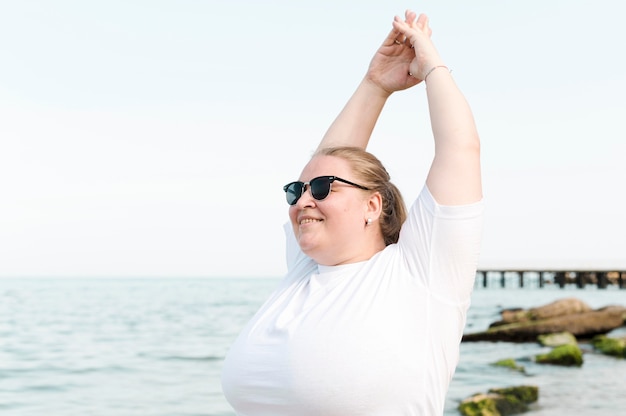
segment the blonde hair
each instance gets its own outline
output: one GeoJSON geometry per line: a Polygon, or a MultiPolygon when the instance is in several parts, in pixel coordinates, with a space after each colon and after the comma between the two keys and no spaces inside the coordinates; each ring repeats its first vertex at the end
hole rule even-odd
{"type": "Polygon", "coordinates": [[[380,193],[383,205],[379,222],[385,245],[397,243],[401,227],[407,216],[407,210],[402,196],[399,190],[390,180],[390,176],[380,160],[370,153],[358,147],[331,147],[318,150],[313,156],[332,156],[341,158],[349,163],[358,183],[366,187],[371,191],[380,193]]]}

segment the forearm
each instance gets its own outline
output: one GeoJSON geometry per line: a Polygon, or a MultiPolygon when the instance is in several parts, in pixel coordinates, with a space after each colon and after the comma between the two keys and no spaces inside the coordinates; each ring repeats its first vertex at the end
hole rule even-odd
{"type": "Polygon", "coordinates": [[[426,85],[432,129],[435,142],[435,156],[427,180],[427,184],[432,194],[439,203],[446,205],[457,205],[475,202],[482,198],[482,193],[480,163],[480,146],[479,137],[471,110],[466,100],[446,68],[438,68],[427,77],[426,85]]]}
{"type": "Polygon", "coordinates": [[[435,70],[428,76],[426,87],[431,123],[435,144],[436,153],[441,150],[445,152],[449,146],[455,149],[479,149],[479,139],[473,115],[467,101],[457,86],[447,68],[443,67],[435,70]]]}
{"type": "Polygon", "coordinates": [[[378,119],[387,100],[390,94],[374,84],[365,77],[340,113],[330,126],[319,145],[318,149],[340,146],[350,146],[359,147],[365,149],[378,119]]]}

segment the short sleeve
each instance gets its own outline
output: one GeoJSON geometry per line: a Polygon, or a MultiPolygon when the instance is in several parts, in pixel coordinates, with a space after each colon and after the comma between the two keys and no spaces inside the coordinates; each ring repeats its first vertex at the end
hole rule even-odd
{"type": "Polygon", "coordinates": [[[473,288],[480,250],[482,235],[484,200],[472,204],[453,206],[445,206],[437,203],[426,186],[425,186],[409,211],[409,215],[401,230],[398,243],[399,249],[411,273],[425,285],[436,296],[442,300],[456,304],[468,302],[473,288]]]}

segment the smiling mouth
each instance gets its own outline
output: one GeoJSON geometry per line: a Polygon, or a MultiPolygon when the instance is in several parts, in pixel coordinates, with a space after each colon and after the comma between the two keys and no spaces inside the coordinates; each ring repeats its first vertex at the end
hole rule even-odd
{"type": "Polygon", "coordinates": [[[309,219],[302,219],[299,224],[302,225],[312,223],[318,222],[322,222],[322,220],[317,219],[313,219],[307,218],[309,219]]]}

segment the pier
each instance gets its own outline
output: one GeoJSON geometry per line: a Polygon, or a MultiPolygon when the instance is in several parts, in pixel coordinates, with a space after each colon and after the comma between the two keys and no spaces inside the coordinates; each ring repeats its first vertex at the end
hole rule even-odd
{"type": "Polygon", "coordinates": [[[574,285],[579,288],[584,288],[588,285],[595,285],[599,289],[605,289],[610,286],[616,286],[622,289],[626,289],[626,270],[568,270],[564,269],[548,270],[520,269],[478,269],[476,276],[476,286],[487,288],[492,287],[516,287],[520,288],[529,287],[542,288],[548,285],[556,285],[561,288],[565,288],[568,285],[574,285]]]}

